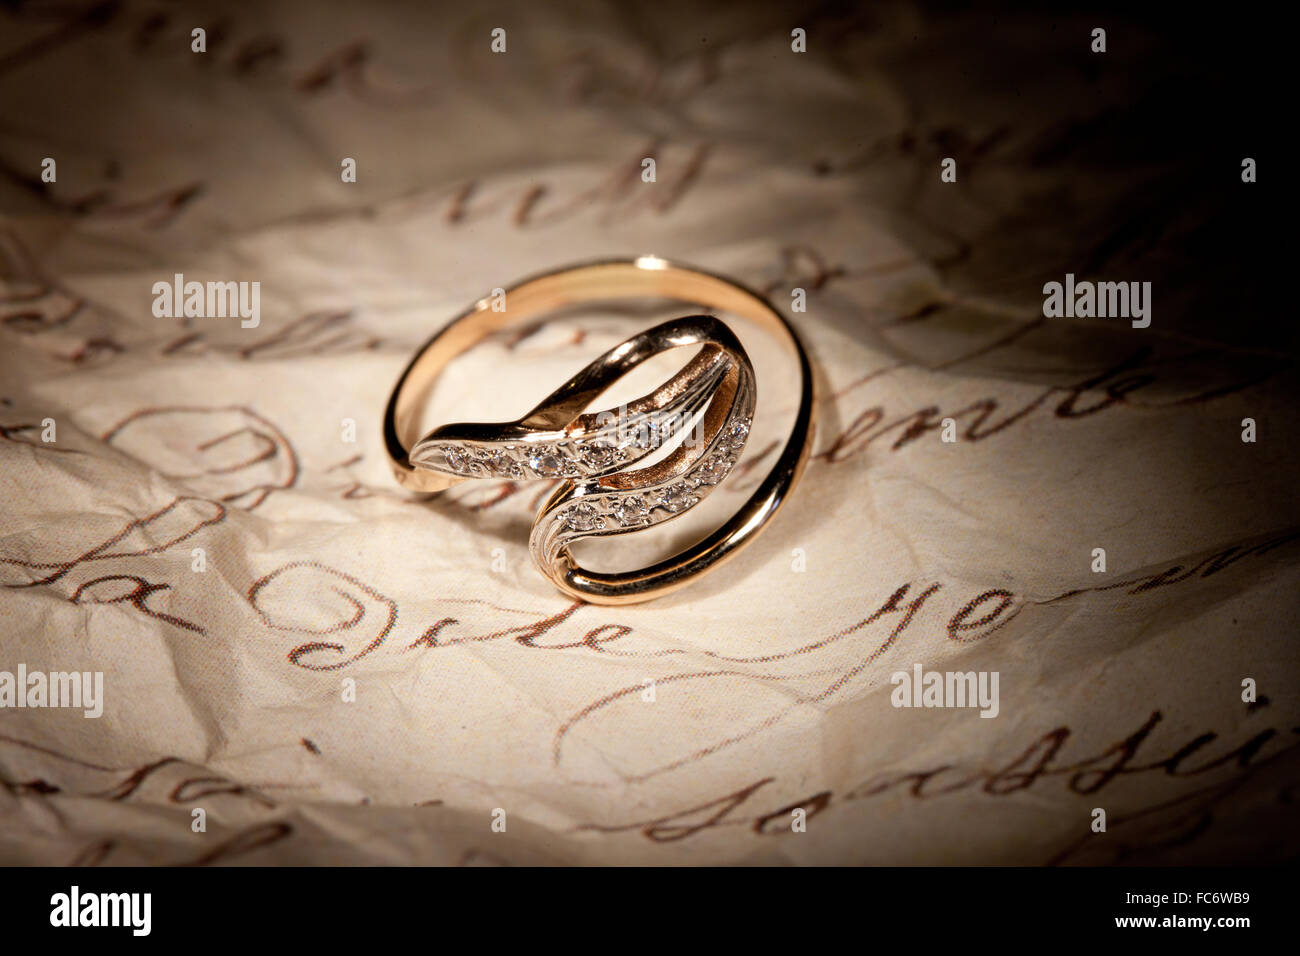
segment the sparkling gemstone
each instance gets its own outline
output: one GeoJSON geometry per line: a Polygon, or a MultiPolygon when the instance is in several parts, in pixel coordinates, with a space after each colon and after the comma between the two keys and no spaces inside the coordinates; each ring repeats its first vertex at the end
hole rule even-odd
{"type": "Polygon", "coordinates": [[[638,450],[647,451],[658,447],[662,439],[660,424],[655,418],[646,418],[627,428],[625,436],[625,444],[638,450]]]}
{"type": "Polygon", "coordinates": [[[515,478],[522,478],[522,469],[518,462],[514,461],[509,455],[500,450],[491,450],[480,453],[479,460],[494,477],[515,478]]]}
{"type": "Polygon", "coordinates": [[[620,524],[626,526],[640,523],[646,516],[648,511],[647,502],[640,496],[634,494],[619,498],[613,505],[613,514],[620,524]]]}
{"type": "Polygon", "coordinates": [[[670,512],[675,513],[681,512],[696,503],[698,499],[692,492],[691,488],[684,483],[678,483],[665,490],[660,502],[661,506],[670,512]]]}
{"type": "Polygon", "coordinates": [[[615,459],[615,446],[605,441],[591,441],[582,446],[580,454],[585,464],[592,468],[603,468],[611,464],[615,459]]]}
{"type": "Polygon", "coordinates": [[[546,448],[537,450],[528,460],[529,467],[538,474],[544,477],[558,477],[564,472],[564,461],[553,449],[546,448]]]}
{"type": "Polygon", "coordinates": [[[448,467],[454,471],[459,472],[464,472],[468,464],[468,459],[465,450],[457,446],[445,446],[443,450],[443,457],[448,467]]]}
{"type": "Polygon", "coordinates": [[[716,485],[725,478],[731,467],[731,462],[725,455],[717,455],[705,461],[695,474],[695,477],[701,485],[716,485]]]}
{"type": "Polygon", "coordinates": [[[741,420],[734,423],[728,430],[725,436],[725,443],[734,451],[739,453],[743,447],[747,439],[750,429],[749,421],[741,420]]]}
{"type": "Polygon", "coordinates": [[[564,517],[564,522],[567,527],[576,531],[584,532],[603,527],[604,521],[597,508],[591,503],[584,502],[575,505],[567,511],[564,517]]]}

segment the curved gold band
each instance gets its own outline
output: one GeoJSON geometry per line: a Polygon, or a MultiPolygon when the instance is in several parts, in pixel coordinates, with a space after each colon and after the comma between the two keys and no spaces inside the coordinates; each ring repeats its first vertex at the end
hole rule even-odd
{"type": "MultiPolygon", "coordinates": [[[[445,440],[445,429],[436,430],[417,443],[418,416],[440,371],[454,358],[493,333],[568,305],[635,298],[666,298],[730,313],[753,322],[775,338],[795,357],[799,368],[798,407],[790,435],[770,471],[744,505],[718,529],[692,546],[650,567],[631,572],[597,573],[577,566],[566,546],[544,547],[538,528],[544,517],[555,518],[566,503],[593,492],[608,492],[611,486],[594,484],[598,479],[564,481],[543,507],[534,526],[534,555],[542,571],[565,593],[596,604],[620,604],[647,600],[679,588],[727,559],[758,534],[783,503],[800,476],[813,442],[814,384],[809,360],[791,326],[762,296],[720,276],[672,264],[654,257],[592,263],[536,276],[505,290],[506,310],[493,311],[493,299],[483,298],[433,336],[407,366],[394,388],[385,413],[385,443],[395,477],[406,489],[436,493],[475,474],[446,473],[448,466],[440,458],[441,472],[411,458],[414,447],[445,440]]],[[[503,427],[515,435],[525,425],[560,427],[580,412],[605,383],[590,389],[563,389],[518,424],[503,427]]],[[[731,338],[729,332],[701,324],[668,336],[661,345],[694,344],[731,338]]],[[[637,338],[609,353],[592,366],[613,365],[637,338]]],[[[730,351],[737,368],[749,368],[738,343],[730,351]]],[[[486,426],[447,426],[474,437],[486,426]]],[[[737,388],[734,368],[727,380],[733,396],[737,388]]]]}

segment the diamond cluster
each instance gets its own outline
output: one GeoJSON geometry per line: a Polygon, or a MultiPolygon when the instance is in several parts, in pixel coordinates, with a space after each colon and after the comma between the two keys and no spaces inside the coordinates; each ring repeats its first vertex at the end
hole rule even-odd
{"type": "Polygon", "coordinates": [[[462,441],[437,441],[421,443],[416,459],[422,464],[469,477],[519,480],[538,478],[570,478],[593,477],[611,472],[648,454],[673,437],[683,424],[677,417],[663,422],[653,415],[637,417],[621,427],[606,428],[594,434],[548,442],[509,443],[488,445],[462,441]]]}
{"type": "Polygon", "coordinates": [[[684,476],[661,486],[629,492],[614,492],[589,494],[558,512],[556,518],[564,529],[579,533],[636,528],[656,523],[689,509],[729,474],[743,448],[749,432],[749,421],[740,418],[714,441],[712,451],[684,476]]]}
{"type": "Polygon", "coordinates": [[[628,450],[608,442],[571,440],[559,442],[497,445],[475,445],[463,442],[431,443],[421,450],[421,458],[437,466],[437,456],[441,456],[441,465],[448,471],[469,477],[519,480],[534,478],[574,478],[604,473],[628,460],[630,456],[628,450]]]}

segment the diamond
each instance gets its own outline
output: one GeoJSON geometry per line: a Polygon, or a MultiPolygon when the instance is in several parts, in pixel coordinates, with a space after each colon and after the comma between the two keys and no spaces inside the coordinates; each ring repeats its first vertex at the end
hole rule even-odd
{"type": "Polygon", "coordinates": [[[615,446],[606,441],[592,441],[581,445],[580,455],[585,464],[592,468],[603,468],[614,462],[616,454],[615,446]]]}
{"type": "Polygon", "coordinates": [[[604,526],[604,519],[600,514],[597,508],[591,503],[583,502],[572,507],[564,515],[564,524],[570,529],[581,532],[591,531],[604,526]]]}
{"type": "Polygon", "coordinates": [[[456,472],[463,472],[467,469],[468,459],[465,450],[457,446],[445,446],[442,451],[447,467],[456,472]]]}
{"type": "Polygon", "coordinates": [[[624,434],[624,444],[642,451],[648,451],[658,447],[662,440],[661,429],[658,421],[651,417],[645,417],[636,424],[628,427],[624,434]]]}
{"type": "Polygon", "coordinates": [[[648,509],[646,501],[640,495],[627,495],[616,500],[612,510],[613,515],[620,524],[626,526],[640,523],[647,517],[648,509]]]}
{"type": "Polygon", "coordinates": [[[523,474],[521,466],[502,450],[485,450],[479,454],[479,462],[495,477],[514,478],[521,478],[523,474]]]}
{"type": "Polygon", "coordinates": [[[661,507],[672,513],[678,513],[685,510],[700,500],[692,492],[691,488],[684,483],[678,483],[666,489],[659,503],[661,507]]]}
{"type": "Polygon", "coordinates": [[[724,437],[723,444],[738,453],[742,450],[747,439],[750,429],[749,421],[741,419],[735,422],[727,431],[724,437]]]}
{"type": "Polygon", "coordinates": [[[528,460],[529,467],[538,474],[544,477],[559,477],[564,470],[564,461],[556,452],[555,448],[540,448],[528,460]]]}
{"type": "Polygon", "coordinates": [[[716,485],[724,479],[732,467],[732,461],[724,455],[716,455],[703,463],[694,476],[701,485],[716,485]]]}

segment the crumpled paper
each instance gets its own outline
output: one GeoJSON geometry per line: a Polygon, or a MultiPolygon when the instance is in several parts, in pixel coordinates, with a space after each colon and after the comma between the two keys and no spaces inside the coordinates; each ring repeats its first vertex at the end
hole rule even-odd
{"type": "MultiPolygon", "coordinates": [[[[1142,89],[1087,85],[1063,55],[1083,21],[1023,22],[1047,68],[1009,99],[999,58],[961,42],[971,23],[907,5],[797,20],[779,7],[626,11],[615,4],[507,5],[483,11],[307,4],[165,11],[126,1],[99,18],[6,9],[0,64],[0,493],[0,670],[102,672],[103,717],[67,708],[0,708],[0,861],[26,864],[1261,863],[1294,856],[1296,555],[1295,446],[1284,439],[1296,388],[1290,353],[1207,322],[1167,253],[1184,233],[1133,237],[1131,201],[1170,176],[1159,164],[1091,166],[1069,148],[1090,118],[1116,116],[1142,89]],[[441,323],[492,289],[573,261],[649,252],[708,268],[762,289],[792,317],[819,370],[818,442],[801,486],[755,545],[690,588],[648,604],[608,609],[569,602],[531,567],[526,531],[545,487],[471,482],[431,500],[402,494],[388,475],[380,435],[385,399],[404,362],[441,323]],[[1153,323],[1042,318],[1041,285],[1068,272],[1153,282],[1153,323]],[[186,279],[261,282],[261,322],[154,316],[152,285],[186,279]],[[998,709],[895,707],[897,687],[915,670],[997,674],[998,709]],[[940,182],[940,159],[958,156],[958,182],[940,182]],[[191,28],[208,25],[207,52],[191,52],[191,28]],[[807,30],[808,53],[790,51],[792,28],[807,30]],[[43,158],[57,160],[57,181],[40,181],[43,158]]],[[[430,419],[511,419],[632,331],[692,308],[660,306],[639,312],[593,309],[492,338],[451,368],[430,405],[430,419]]],[[[603,551],[601,560],[636,560],[719,521],[759,479],[793,411],[793,372],[762,334],[739,328],[758,365],[760,406],[741,469],[680,528],[603,551]]]]}

